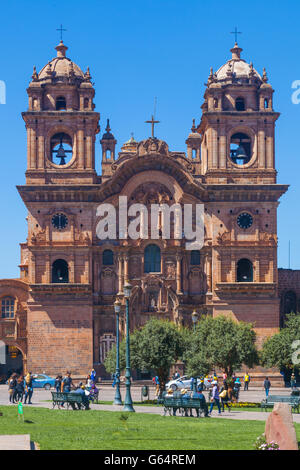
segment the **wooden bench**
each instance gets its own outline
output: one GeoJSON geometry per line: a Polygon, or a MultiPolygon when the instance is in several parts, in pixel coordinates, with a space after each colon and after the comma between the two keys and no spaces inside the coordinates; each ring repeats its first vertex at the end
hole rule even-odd
{"type": "Polygon", "coordinates": [[[186,412],[193,409],[198,410],[200,418],[203,413],[204,416],[206,410],[203,405],[203,402],[199,398],[169,397],[164,397],[163,406],[164,404],[164,417],[168,412],[171,417],[171,415],[176,416],[177,409],[182,416],[186,416],[186,412]]]}
{"type": "Polygon", "coordinates": [[[269,407],[273,407],[275,403],[285,403],[289,404],[292,408],[292,411],[295,412],[297,411],[299,414],[300,399],[299,397],[293,396],[287,396],[271,395],[266,398],[266,399],[262,400],[261,405],[261,411],[268,408],[269,407]]]}
{"type": "Polygon", "coordinates": [[[75,408],[71,405],[74,405],[74,407],[76,403],[79,409],[86,407],[84,406],[82,395],[72,392],[51,392],[52,396],[52,401],[53,407],[54,409],[56,405],[58,409],[62,402],[67,404],[67,410],[71,406],[73,410],[75,408]]]}

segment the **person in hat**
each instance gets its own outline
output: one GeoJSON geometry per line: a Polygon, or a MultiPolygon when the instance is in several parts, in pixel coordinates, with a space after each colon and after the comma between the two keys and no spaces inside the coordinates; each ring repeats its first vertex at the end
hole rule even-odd
{"type": "Polygon", "coordinates": [[[235,382],[234,383],[234,387],[233,389],[235,393],[235,396],[238,402],[240,389],[241,387],[241,383],[239,378],[236,378],[235,382]]]}
{"type": "MultiPolygon", "coordinates": [[[[85,410],[90,410],[89,403],[89,393],[86,389],[85,385],[80,385],[82,386],[78,386],[78,388],[72,393],[80,394],[82,397],[82,401],[85,407],[85,410]]],[[[78,409],[80,409],[80,405],[78,403],[78,409]]],[[[75,409],[75,406],[71,408],[75,409]]],[[[74,403],[73,405],[75,405],[74,403]]]]}
{"type": "Polygon", "coordinates": [[[213,386],[211,398],[210,400],[211,402],[209,414],[211,415],[214,405],[216,404],[218,408],[218,413],[221,414],[220,402],[219,391],[218,383],[217,381],[213,381],[212,384],[213,386]]]}

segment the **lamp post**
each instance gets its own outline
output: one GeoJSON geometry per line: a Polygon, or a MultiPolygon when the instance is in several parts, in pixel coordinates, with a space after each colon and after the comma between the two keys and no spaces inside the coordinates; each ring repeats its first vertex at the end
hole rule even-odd
{"type": "Polygon", "coordinates": [[[119,316],[121,309],[121,302],[117,300],[114,303],[114,309],[116,316],[116,366],[115,379],[116,391],[114,400],[114,404],[117,405],[122,405],[122,400],[120,390],[120,375],[119,354],[119,316]]]}
{"type": "Polygon", "coordinates": [[[129,300],[132,287],[127,280],[124,286],[123,285],[123,290],[126,303],[126,368],[125,379],[126,393],[123,411],[135,412],[131,396],[131,380],[130,359],[130,335],[129,312],[129,300]]]}
{"type": "Polygon", "coordinates": [[[195,309],[192,313],[192,319],[194,332],[195,332],[197,320],[198,320],[198,315],[195,309]]]}

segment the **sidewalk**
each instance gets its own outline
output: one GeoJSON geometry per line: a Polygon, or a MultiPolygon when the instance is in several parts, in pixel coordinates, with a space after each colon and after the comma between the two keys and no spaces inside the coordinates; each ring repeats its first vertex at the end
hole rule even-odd
{"type": "Polygon", "coordinates": [[[30,435],[28,434],[23,434],[21,435],[0,435],[0,450],[32,450],[30,439],[30,435]]]}

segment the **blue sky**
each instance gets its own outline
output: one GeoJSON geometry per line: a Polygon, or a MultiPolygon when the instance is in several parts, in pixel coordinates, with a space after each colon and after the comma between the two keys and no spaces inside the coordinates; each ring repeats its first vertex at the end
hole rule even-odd
{"type": "MultiPolygon", "coordinates": [[[[21,112],[27,109],[27,88],[35,64],[38,71],[56,54],[54,47],[59,43],[59,34],[56,30],[62,24],[68,30],[64,34],[64,41],[68,47],[68,56],[85,70],[89,65],[96,88],[96,110],[100,112],[102,131],[109,117],[113,133],[118,141],[118,149],[133,131],[136,139],[141,140],[150,134],[144,121],[150,118],[153,111],[154,96],[158,98],[156,117],[162,122],[157,127],[156,136],[167,141],[171,150],[185,151],[185,141],[194,117],[199,123],[205,83],[211,66],[216,70],[231,57],[229,51],[235,40],[231,33],[236,25],[241,32],[239,43],[243,49],[242,58],[252,62],[259,72],[266,67],[270,82],[275,90],[274,108],[281,113],[276,129],[276,161],[279,183],[290,184],[290,189],[282,199],[278,211],[279,267],[288,267],[288,243],[291,242],[291,268],[300,269],[300,251],[297,247],[300,229],[299,205],[300,195],[299,177],[300,167],[298,141],[300,122],[300,105],[291,104],[292,82],[300,79],[299,30],[300,3],[296,1],[278,2],[252,0],[252,2],[229,1],[173,0],[130,0],[42,1],[8,1],[1,5],[1,55],[0,80],[5,81],[7,90],[6,105],[0,105],[1,166],[0,205],[2,217],[0,236],[0,278],[19,277],[19,243],[26,240],[26,210],[14,186],[25,183],[26,157],[26,134],[21,112]]],[[[98,135],[96,146],[99,169],[100,147],[98,135]]]]}

